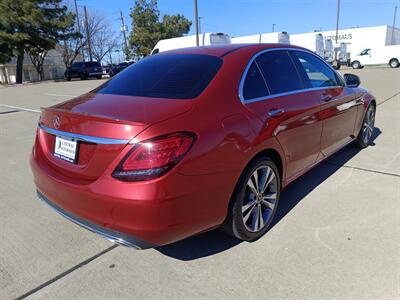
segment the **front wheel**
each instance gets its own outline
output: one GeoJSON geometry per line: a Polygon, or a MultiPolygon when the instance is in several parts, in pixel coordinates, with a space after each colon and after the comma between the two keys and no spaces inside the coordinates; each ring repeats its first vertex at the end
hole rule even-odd
{"type": "Polygon", "coordinates": [[[268,158],[263,157],[255,160],[246,168],[241,176],[233,194],[230,207],[228,212],[228,216],[223,227],[224,231],[233,236],[241,240],[250,241],[256,240],[266,233],[273,219],[277,208],[280,195],[280,177],[275,163],[268,158]]]}
{"type": "Polygon", "coordinates": [[[389,63],[389,66],[392,68],[398,68],[400,65],[399,60],[395,58],[393,59],[391,59],[389,63]]]}
{"type": "Polygon", "coordinates": [[[373,129],[374,131],[375,117],[376,110],[375,105],[371,103],[368,108],[364,117],[363,123],[359,133],[356,140],[355,141],[356,146],[360,148],[366,148],[370,143],[372,139],[373,129]]]}

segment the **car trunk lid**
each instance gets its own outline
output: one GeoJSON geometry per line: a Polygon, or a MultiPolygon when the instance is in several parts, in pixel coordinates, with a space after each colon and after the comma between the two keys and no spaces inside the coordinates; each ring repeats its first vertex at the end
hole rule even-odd
{"type": "Polygon", "coordinates": [[[152,124],[171,118],[190,110],[192,106],[191,101],[176,100],[114,95],[107,95],[90,93],[49,108],[43,108],[39,126],[37,143],[40,145],[36,151],[42,151],[47,164],[62,175],[79,179],[93,180],[97,179],[122,151],[126,145],[140,133],[152,124]],[[68,140],[77,142],[75,162],[69,162],[55,155],[55,149],[57,137],[68,140]]]}

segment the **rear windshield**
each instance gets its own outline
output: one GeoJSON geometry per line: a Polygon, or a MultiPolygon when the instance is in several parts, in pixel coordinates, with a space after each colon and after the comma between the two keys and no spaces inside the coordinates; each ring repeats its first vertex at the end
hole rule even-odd
{"type": "Polygon", "coordinates": [[[87,62],[85,63],[87,67],[100,67],[100,63],[98,62],[87,62]]]}
{"type": "Polygon", "coordinates": [[[217,72],[222,64],[222,59],[214,56],[194,54],[166,54],[160,55],[150,56],[130,66],[99,87],[93,92],[104,94],[113,94],[133,96],[150,97],[180,99],[190,99],[198,96],[206,88],[217,72]]]}

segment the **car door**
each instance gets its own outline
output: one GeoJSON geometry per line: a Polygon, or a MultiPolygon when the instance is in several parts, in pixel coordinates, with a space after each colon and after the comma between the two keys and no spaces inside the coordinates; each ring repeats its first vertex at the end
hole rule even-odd
{"type": "Polygon", "coordinates": [[[268,138],[272,135],[277,138],[284,151],[286,163],[286,179],[289,181],[303,171],[315,163],[320,152],[320,139],[322,131],[322,124],[318,118],[320,107],[320,95],[318,91],[310,91],[304,90],[305,86],[287,50],[270,50],[257,56],[250,64],[242,80],[240,93],[244,105],[263,122],[259,134],[260,139],[268,138]]]}
{"type": "Polygon", "coordinates": [[[319,90],[321,93],[321,110],[318,118],[323,122],[323,129],[321,137],[321,151],[323,155],[329,155],[343,145],[351,141],[354,137],[354,128],[357,115],[357,105],[361,104],[360,99],[356,99],[356,95],[352,89],[345,87],[344,83],[334,70],[321,59],[315,55],[304,51],[292,50],[291,55],[307,85],[311,89],[319,90]]]}

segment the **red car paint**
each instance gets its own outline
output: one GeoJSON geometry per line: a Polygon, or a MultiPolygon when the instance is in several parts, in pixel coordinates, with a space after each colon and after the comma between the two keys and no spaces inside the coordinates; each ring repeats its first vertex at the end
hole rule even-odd
{"type": "Polygon", "coordinates": [[[271,44],[259,45],[230,45],[218,47],[202,47],[176,50],[168,53],[195,54],[205,54],[222,57],[223,63],[216,75],[203,92],[197,97],[189,100],[148,98],[90,93],[52,107],[42,109],[40,124],[54,129],[54,118],[58,116],[61,120],[58,130],[71,133],[104,138],[132,140],[137,143],[175,132],[190,132],[195,134],[196,139],[189,151],[178,164],[161,177],[151,180],[127,182],[113,178],[112,174],[127,154],[136,145],[131,143],[110,145],[85,142],[79,143],[79,160],[75,165],[53,156],[55,136],[38,128],[31,160],[31,166],[38,191],[62,210],[98,226],[135,237],[151,246],[164,245],[219,226],[224,222],[231,196],[239,177],[246,166],[256,155],[264,151],[273,156],[280,170],[283,187],[304,173],[316,164],[354,139],[359,132],[366,109],[373,98],[365,89],[344,87],[322,90],[307,90],[251,103],[242,103],[239,98],[238,91],[242,75],[251,58],[261,51],[283,46],[271,44]],[[268,111],[284,108],[284,113],[277,117],[268,117],[268,111]],[[362,105],[346,105],[355,101],[362,105]],[[330,101],[320,100],[329,95],[330,101]]]}

